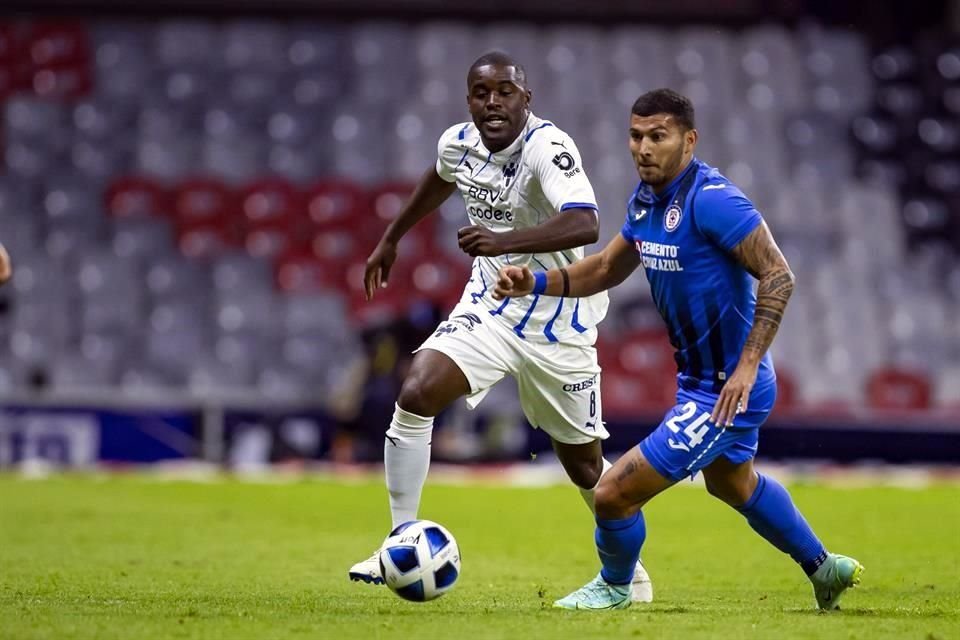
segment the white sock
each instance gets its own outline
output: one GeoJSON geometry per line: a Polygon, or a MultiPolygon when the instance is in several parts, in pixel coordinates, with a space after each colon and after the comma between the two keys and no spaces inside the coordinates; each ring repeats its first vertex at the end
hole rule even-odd
{"type": "Polygon", "coordinates": [[[430,445],[434,418],[420,416],[406,411],[395,404],[395,411],[385,439],[384,454],[386,477],[392,520],[392,529],[407,521],[416,520],[423,486],[425,482],[430,462],[430,445]]]}
{"type": "Polygon", "coordinates": [[[603,457],[602,462],[602,469],[596,485],[593,488],[589,489],[578,488],[584,500],[591,512],[595,514],[595,510],[594,497],[596,488],[599,484],[600,479],[613,465],[603,457]]]}

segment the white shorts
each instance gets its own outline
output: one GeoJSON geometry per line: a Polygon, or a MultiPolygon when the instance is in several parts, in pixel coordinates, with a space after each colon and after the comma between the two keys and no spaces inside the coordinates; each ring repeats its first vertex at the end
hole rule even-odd
{"type": "Polygon", "coordinates": [[[568,345],[557,343],[532,343],[519,337],[483,307],[461,302],[437,329],[417,350],[430,349],[441,352],[453,360],[463,372],[472,388],[466,402],[470,409],[475,408],[494,385],[510,374],[517,379],[520,401],[526,418],[534,428],[541,428],[556,441],[565,444],[583,444],[609,437],[602,421],[600,385],[600,369],[594,347],[568,345]]]}

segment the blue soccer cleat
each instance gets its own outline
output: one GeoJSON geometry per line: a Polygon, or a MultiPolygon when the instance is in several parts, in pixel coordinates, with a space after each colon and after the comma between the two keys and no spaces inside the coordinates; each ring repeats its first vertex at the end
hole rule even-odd
{"type": "Polygon", "coordinates": [[[621,585],[608,584],[598,573],[596,578],[578,590],[561,599],[554,602],[553,607],[574,610],[601,610],[624,609],[632,605],[631,594],[631,584],[621,585]]]}
{"type": "Polygon", "coordinates": [[[864,567],[855,559],[835,554],[828,554],[827,559],[810,578],[813,585],[818,608],[823,611],[830,611],[838,609],[841,596],[846,589],[854,587],[860,583],[864,567]]]}

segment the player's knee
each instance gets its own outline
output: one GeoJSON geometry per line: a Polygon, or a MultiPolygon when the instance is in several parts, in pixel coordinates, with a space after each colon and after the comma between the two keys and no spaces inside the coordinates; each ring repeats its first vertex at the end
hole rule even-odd
{"type": "Polygon", "coordinates": [[[399,406],[406,411],[424,417],[435,417],[443,408],[435,398],[436,394],[432,393],[430,387],[423,379],[416,375],[409,375],[403,384],[397,401],[399,406]]]}
{"type": "Polygon", "coordinates": [[[619,486],[615,479],[611,478],[610,474],[606,474],[601,479],[595,490],[595,508],[597,517],[605,519],[619,519],[628,516],[634,506],[619,486]]]}
{"type": "Polygon", "coordinates": [[[602,475],[603,467],[603,461],[601,457],[595,460],[579,461],[571,465],[565,467],[568,475],[571,480],[577,487],[589,490],[597,487],[602,475]]]}

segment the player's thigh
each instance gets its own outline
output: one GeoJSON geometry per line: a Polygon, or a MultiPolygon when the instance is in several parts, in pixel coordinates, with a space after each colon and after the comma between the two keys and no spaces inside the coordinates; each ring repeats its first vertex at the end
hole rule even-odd
{"type": "Polygon", "coordinates": [[[468,404],[472,409],[489,389],[516,368],[515,358],[494,326],[497,320],[490,317],[483,309],[475,310],[458,305],[451,314],[417,350],[411,375],[416,371],[418,378],[428,382],[428,390],[443,385],[451,379],[455,381],[455,390],[459,392],[450,401],[462,395],[468,395],[468,404]],[[454,368],[440,365],[435,370],[431,367],[439,362],[451,362],[454,368]],[[436,356],[443,356],[439,361],[436,356]]]}
{"type": "Polygon", "coordinates": [[[455,361],[444,353],[430,348],[421,348],[415,355],[411,366],[403,383],[398,399],[398,404],[405,410],[421,416],[435,416],[457,399],[470,391],[470,385],[464,373],[455,361]]]}
{"type": "Polygon", "coordinates": [[[752,458],[756,451],[758,429],[746,427],[722,428],[709,420],[715,402],[713,398],[697,398],[681,393],[678,397],[678,403],[668,411],[656,429],[639,444],[645,457],[658,472],[665,477],[678,481],[707,467],[720,456],[739,462],[752,458]]]}
{"type": "Polygon", "coordinates": [[[554,344],[550,345],[523,345],[525,356],[522,369],[516,373],[521,404],[530,425],[544,430],[554,441],[569,445],[580,445],[607,438],[608,434],[602,420],[602,406],[600,390],[600,369],[594,348],[554,344]]]}

